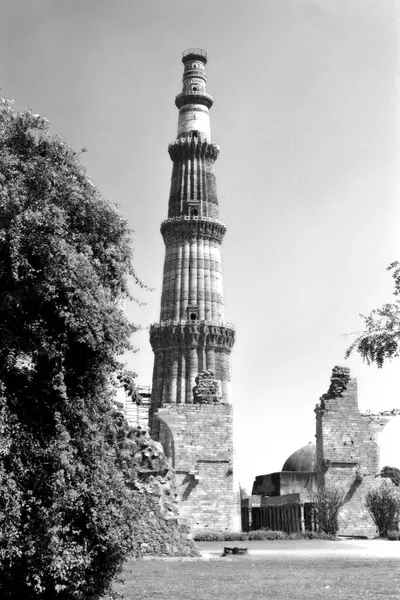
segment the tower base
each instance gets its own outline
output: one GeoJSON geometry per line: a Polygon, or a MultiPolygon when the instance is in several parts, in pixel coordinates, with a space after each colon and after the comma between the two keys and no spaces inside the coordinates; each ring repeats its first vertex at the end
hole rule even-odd
{"type": "Polygon", "coordinates": [[[239,489],[235,490],[233,472],[233,431],[232,406],[227,404],[199,405],[188,404],[170,405],[159,409],[154,416],[159,424],[159,440],[164,447],[164,451],[176,473],[176,481],[180,507],[180,514],[190,522],[193,531],[215,530],[220,531],[241,531],[239,489]]]}

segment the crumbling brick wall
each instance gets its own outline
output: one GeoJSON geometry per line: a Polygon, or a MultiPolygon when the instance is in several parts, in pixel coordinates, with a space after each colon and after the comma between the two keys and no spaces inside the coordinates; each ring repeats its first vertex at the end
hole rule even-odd
{"type": "Polygon", "coordinates": [[[115,434],[119,441],[120,450],[117,459],[124,475],[128,486],[135,490],[134,500],[136,504],[136,516],[134,522],[135,533],[138,554],[174,556],[199,556],[199,552],[193,540],[189,524],[180,515],[176,487],[175,475],[168,463],[161,444],[153,440],[150,436],[147,428],[129,426],[122,414],[116,412],[115,419],[115,434]]]}
{"type": "Polygon", "coordinates": [[[232,411],[231,405],[215,403],[216,404],[169,405],[158,410],[156,416],[160,424],[160,441],[175,470],[181,515],[189,520],[194,531],[203,531],[208,529],[219,530],[240,530],[240,501],[238,492],[235,488],[233,472],[232,411]]]}
{"type": "Polygon", "coordinates": [[[373,489],[380,484],[379,471],[379,447],[377,439],[377,429],[368,416],[361,414],[358,407],[357,382],[355,378],[351,378],[349,368],[336,366],[333,370],[329,390],[321,398],[316,410],[317,477],[319,485],[332,485],[341,489],[345,495],[345,503],[339,515],[339,535],[375,537],[378,533],[375,526],[365,507],[365,497],[369,490],[373,489]]]}

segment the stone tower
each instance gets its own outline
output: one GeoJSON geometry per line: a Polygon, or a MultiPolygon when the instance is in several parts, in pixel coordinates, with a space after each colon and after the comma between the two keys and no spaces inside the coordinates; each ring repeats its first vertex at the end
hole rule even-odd
{"type": "Polygon", "coordinates": [[[161,232],[166,248],[164,265],[160,320],[150,327],[150,341],[155,355],[150,416],[150,426],[153,437],[160,440],[175,469],[180,488],[181,512],[190,518],[197,529],[209,527],[224,529],[238,527],[238,509],[233,488],[232,410],[229,403],[230,355],[235,336],[234,327],[225,321],[220,248],[226,229],[224,222],[220,222],[214,165],[220,148],[211,141],[209,110],[214,102],[206,90],[206,52],[200,48],[184,51],[182,59],[184,67],[182,92],[176,96],[175,103],[179,111],[177,138],[168,148],[173,165],[167,219],[161,223],[161,232]],[[197,381],[196,394],[192,393],[197,381]]]}

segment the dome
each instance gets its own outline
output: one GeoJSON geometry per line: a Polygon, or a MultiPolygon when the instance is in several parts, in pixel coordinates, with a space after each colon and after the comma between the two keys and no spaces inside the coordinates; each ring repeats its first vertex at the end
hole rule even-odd
{"type": "Polygon", "coordinates": [[[289,457],[285,462],[282,468],[282,471],[289,471],[300,472],[304,471],[313,472],[316,470],[316,446],[311,441],[309,444],[299,449],[291,455],[289,457]]]}

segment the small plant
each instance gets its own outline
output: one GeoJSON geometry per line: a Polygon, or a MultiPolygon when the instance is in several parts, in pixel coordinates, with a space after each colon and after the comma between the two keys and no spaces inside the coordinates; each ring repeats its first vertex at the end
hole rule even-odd
{"type": "Polygon", "coordinates": [[[342,491],[333,486],[326,486],[318,489],[316,492],[310,493],[309,498],[320,532],[335,536],[338,530],[338,514],[344,503],[344,495],[342,491]]]}
{"type": "Polygon", "coordinates": [[[400,541],[400,531],[394,530],[390,530],[387,534],[387,539],[393,541],[400,541]]]}
{"type": "Polygon", "coordinates": [[[394,529],[396,523],[400,516],[400,490],[390,481],[384,479],[378,488],[367,493],[365,503],[365,505],[373,520],[378,529],[380,537],[387,537],[389,531],[394,529]]]}

